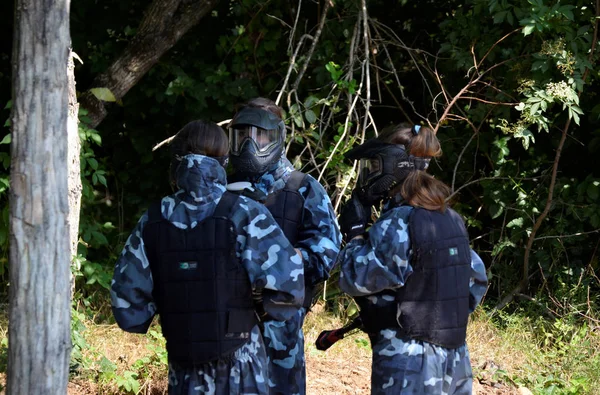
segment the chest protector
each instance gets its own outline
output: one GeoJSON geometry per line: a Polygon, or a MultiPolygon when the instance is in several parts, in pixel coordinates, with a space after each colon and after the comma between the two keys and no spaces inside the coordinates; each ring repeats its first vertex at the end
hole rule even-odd
{"type": "MultiPolygon", "coordinates": [[[[293,171],[284,188],[269,195],[264,203],[274,218],[293,247],[296,245],[299,235],[299,228],[302,223],[303,210],[305,201],[299,190],[306,176],[303,172],[293,171]]],[[[305,298],[303,307],[310,308],[314,291],[313,287],[305,287],[305,298]]],[[[305,284],[307,279],[305,276],[305,284]]]]}
{"type": "MultiPolygon", "coordinates": [[[[425,341],[448,348],[457,348],[465,343],[469,311],[471,261],[468,235],[462,219],[454,210],[446,209],[444,213],[416,208],[410,214],[409,227],[412,255],[410,263],[414,271],[407,280],[405,286],[400,288],[395,295],[397,304],[393,303],[386,307],[361,310],[361,316],[368,332],[373,332],[386,328],[399,329],[399,335],[425,341]]],[[[365,299],[358,304],[365,307],[365,299]]]]}
{"type": "Polygon", "coordinates": [[[154,283],[153,296],[157,304],[169,359],[183,366],[191,366],[227,357],[249,340],[250,332],[257,322],[253,305],[251,287],[247,274],[235,254],[236,233],[231,220],[231,210],[238,198],[235,194],[225,192],[211,217],[205,219],[192,229],[179,229],[161,216],[160,201],[149,209],[149,220],[144,228],[143,237],[154,283]]]}

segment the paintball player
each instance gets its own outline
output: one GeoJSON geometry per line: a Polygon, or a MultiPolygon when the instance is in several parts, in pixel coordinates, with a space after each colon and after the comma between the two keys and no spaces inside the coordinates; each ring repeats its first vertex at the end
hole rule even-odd
{"type": "Polygon", "coordinates": [[[334,211],[329,198],[324,189],[313,177],[295,170],[285,156],[285,129],[281,108],[269,99],[255,98],[243,105],[234,116],[229,126],[230,156],[234,173],[230,179],[230,188],[239,189],[264,203],[278,223],[289,241],[296,250],[304,265],[305,301],[303,308],[287,321],[265,321],[263,334],[269,361],[269,383],[272,394],[306,394],[303,324],[306,313],[311,306],[314,286],[327,279],[339,251],[341,239],[334,211]]]}
{"type": "Polygon", "coordinates": [[[340,226],[347,244],[340,254],[340,288],[355,298],[359,307],[363,330],[369,334],[372,347],[371,394],[472,394],[472,373],[466,339],[468,317],[482,299],[487,287],[485,267],[478,255],[470,248],[468,235],[462,218],[448,206],[449,187],[425,172],[431,158],[441,155],[440,143],[431,128],[402,124],[348,152],[347,157],[360,160],[358,182],[350,200],[344,205],[340,217],[340,226]],[[383,202],[381,215],[366,233],[372,207],[383,202]]]}
{"type": "Polygon", "coordinates": [[[111,287],[112,309],[118,325],[125,331],[145,334],[155,314],[159,314],[168,353],[169,369],[169,394],[268,394],[266,349],[259,326],[259,316],[267,315],[276,322],[288,320],[296,315],[303,302],[304,294],[303,263],[267,209],[253,200],[226,191],[226,166],[228,159],[228,138],[217,124],[195,121],[188,124],[176,135],[171,144],[171,181],[177,192],[150,206],[142,216],[128,239],[115,268],[111,287]],[[256,305],[254,300],[264,300],[265,304],[256,305]]]}

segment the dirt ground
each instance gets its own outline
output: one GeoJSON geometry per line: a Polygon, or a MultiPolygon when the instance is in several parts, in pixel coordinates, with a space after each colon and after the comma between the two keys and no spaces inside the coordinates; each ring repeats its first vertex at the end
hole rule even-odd
{"type": "MultiPolygon", "coordinates": [[[[307,395],[370,395],[370,361],[363,358],[348,360],[315,358],[307,357],[307,395]]],[[[497,388],[474,381],[473,394],[480,395],[502,395],[523,394],[519,391],[507,387],[497,388]]],[[[87,381],[83,382],[71,381],[68,388],[68,395],[81,395],[100,394],[99,389],[94,383],[87,381]]],[[[150,383],[140,392],[145,395],[167,395],[166,381],[150,383]]],[[[101,393],[107,393],[105,388],[101,393]]]]}
{"type": "MultiPolygon", "coordinates": [[[[336,359],[330,359],[318,358],[307,356],[307,395],[370,395],[370,384],[371,362],[370,358],[336,359]]],[[[498,383],[482,384],[475,378],[473,388],[473,394],[480,395],[525,395],[525,393],[498,383]]]]}
{"type": "MultiPolygon", "coordinates": [[[[334,359],[307,356],[307,395],[368,395],[370,391],[370,358],[334,359]]],[[[100,390],[94,382],[73,380],[68,384],[68,395],[77,395],[108,394],[107,389],[100,390]]],[[[510,388],[494,388],[489,385],[484,385],[475,380],[472,394],[479,395],[523,395],[527,394],[510,388]]],[[[146,395],[167,395],[167,385],[166,381],[147,383],[140,393],[146,395]]],[[[0,374],[0,381],[5,384],[5,375],[0,374]]],[[[6,394],[2,389],[1,394],[6,394]]]]}

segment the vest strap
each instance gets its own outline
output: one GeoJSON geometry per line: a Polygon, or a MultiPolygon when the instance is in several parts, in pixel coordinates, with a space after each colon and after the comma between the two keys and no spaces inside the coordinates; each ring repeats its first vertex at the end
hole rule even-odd
{"type": "Polygon", "coordinates": [[[303,182],[306,177],[306,174],[296,170],[294,170],[293,172],[292,170],[290,177],[286,183],[284,189],[297,192],[300,188],[303,182]]]}
{"type": "Polygon", "coordinates": [[[235,204],[239,198],[239,195],[228,191],[225,191],[220,200],[214,212],[213,217],[224,218],[230,218],[232,210],[235,204]]]}
{"type": "Polygon", "coordinates": [[[162,208],[162,200],[158,200],[151,203],[148,209],[148,224],[161,221],[163,219],[161,210],[162,208]]]}

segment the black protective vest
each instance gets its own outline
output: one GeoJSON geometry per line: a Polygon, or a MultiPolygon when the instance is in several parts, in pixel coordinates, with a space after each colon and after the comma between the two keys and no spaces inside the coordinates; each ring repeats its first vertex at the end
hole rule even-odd
{"type": "MultiPolygon", "coordinates": [[[[292,246],[295,246],[298,240],[299,232],[299,227],[302,223],[302,217],[305,200],[299,192],[299,190],[306,176],[303,172],[293,171],[284,188],[269,195],[264,203],[280,227],[292,246]]],[[[314,290],[312,286],[305,286],[305,298],[303,307],[310,308],[314,290]]],[[[305,285],[307,279],[305,275],[305,285]]]]}
{"type": "Polygon", "coordinates": [[[159,203],[152,205],[148,212],[149,219],[143,231],[143,237],[154,283],[153,296],[157,305],[169,358],[180,365],[187,366],[213,361],[230,355],[249,340],[249,333],[257,322],[248,276],[235,254],[236,233],[231,220],[231,210],[238,198],[235,194],[225,192],[211,217],[205,219],[192,229],[179,229],[162,217],[159,203]]]}
{"type": "MultiPolygon", "coordinates": [[[[471,261],[468,235],[462,219],[454,210],[446,209],[444,213],[417,208],[410,214],[409,229],[412,253],[410,263],[414,271],[408,278],[404,287],[399,288],[395,296],[398,303],[385,308],[372,308],[361,310],[361,317],[368,332],[374,332],[386,328],[399,329],[401,335],[439,345],[448,348],[457,348],[465,343],[469,311],[471,261]]],[[[366,304],[363,300],[358,304],[365,308],[366,304]]]]}

